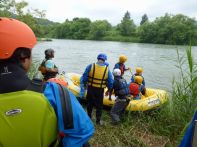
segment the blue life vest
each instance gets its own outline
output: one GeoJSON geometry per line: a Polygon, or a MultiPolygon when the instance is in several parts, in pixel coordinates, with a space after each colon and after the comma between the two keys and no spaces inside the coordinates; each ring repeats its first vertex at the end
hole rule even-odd
{"type": "Polygon", "coordinates": [[[92,122],[85,111],[76,98],[67,88],[61,85],[55,83],[49,82],[47,82],[45,88],[44,94],[47,98],[53,107],[57,115],[59,132],[61,138],[62,144],[65,147],[82,147],[84,143],[88,141],[93,134],[94,132],[94,127],[92,122]]]}
{"type": "Polygon", "coordinates": [[[125,96],[129,94],[130,93],[128,85],[125,79],[124,79],[120,77],[115,77],[114,82],[114,87],[113,87],[115,95],[117,96],[121,96],[119,97],[124,96],[125,96]]]}

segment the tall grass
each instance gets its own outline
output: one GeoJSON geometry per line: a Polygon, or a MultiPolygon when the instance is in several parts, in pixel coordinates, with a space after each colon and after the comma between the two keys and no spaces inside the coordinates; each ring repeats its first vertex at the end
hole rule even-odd
{"type": "Polygon", "coordinates": [[[43,78],[41,74],[38,70],[38,68],[40,65],[39,61],[33,61],[29,71],[28,70],[28,74],[27,72],[29,78],[31,79],[35,77],[39,77],[41,80],[43,78]]]}
{"type": "Polygon", "coordinates": [[[197,107],[197,66],[193,58],[191,46],[186,49],[186,57],[184,56],[180,56],[180,54],[178,50],[177,51],[178,62],[177,66],[179,69],[179,75],[175,78],[173,82],[172,95],[170,103],[163,109],[160,111],[158,111],[152,120],[148,125],[151,131],[157,134],[168,137],[169,139],[169,144],[176,146],[178,145],[183,134],[184,127],[185,127],[192,117],[193,114],[197,107]]]}

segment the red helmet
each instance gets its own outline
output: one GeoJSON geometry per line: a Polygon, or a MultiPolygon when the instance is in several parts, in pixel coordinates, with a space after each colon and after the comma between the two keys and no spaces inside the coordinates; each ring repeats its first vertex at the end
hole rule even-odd
{"type": "Polygon", "coordinates": [[[68,86],[67,82],[61,78],[52,78],[47,81],[49,82],[54,82],[58,84],[62,85],[66,87],[68,86]]]}
{"type": "Polygon", "coordinates": [[[21,47],[30,49],[31,50],[34,46],[36,43],[36,38],[33,32],[29,26],[22,22],[15,19],[7,18],[0,17],[0,59],[6,59],[10,58],[16,49],[21,47]]]}

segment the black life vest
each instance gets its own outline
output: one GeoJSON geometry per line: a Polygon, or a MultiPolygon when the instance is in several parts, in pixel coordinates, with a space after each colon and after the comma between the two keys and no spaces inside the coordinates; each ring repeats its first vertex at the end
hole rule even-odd
{"type": "Polygon", "coordinates": [[[116,96],[118,96],[122,97],[128,95],[130,93],[129,88],[127,84],[126,80],[120,77],[119,78],[115,78],[114,85],[114,91],[116,96]]]}

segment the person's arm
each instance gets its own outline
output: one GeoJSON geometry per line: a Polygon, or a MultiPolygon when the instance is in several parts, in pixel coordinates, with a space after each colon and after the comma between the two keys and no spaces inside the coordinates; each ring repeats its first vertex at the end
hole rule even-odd
{"type": "Polygon", "coordinates": [[[116,63],[114,67],[114,69],[120,69],[120,67],[118,63],[116,63]]]}
{"type": "Polygon", "coordinates": [[[131,77],[131,82],[135,82],[134,75],[131,77]]]}
{"type": "Polygon", "coordinates": [[[140,92],[143,94],[141,95],[145,95],[146,91],[146,90],[145,86],[141,84],[140,87],[140,92]]]}
{"type": "Polygon", "coordinates": [[[109,94],[109,100],[111,101],[112,100],[111,97],[112,94],[114,89],[113,86],[114,88],[114,82],[113,85],[112,89],[108,89],[105,93],[105,96],[108,96],[109,94]]]}
{"type": "Polygon", "coordinates": [[[88,76],[92,66],[92,64],[91,64],[87,66],[82,76],[82,80],[81,80],[84,85],[86,85],[86,84],[88,81],[88,76]]]}
{"type": "Polygon", "coordinates": [[[145,87],[145,81],[143,75],[142,77],[143,79],[142,83],[145,87]]]}
{"type": "Polygon", "coordinates": [[[108,70],[108,77],[107,86],[110,91],[113,87],[113,81],[114,83],[113,78],[113,77],[111,72],[112,71],[108,70]]]}
{"type": "Polygon", "coordinates": [[[130,67],[126,68],[124,64],[124,71],[131,70],[131,68],[130,67]]]}
{"type": "Polygon", "coordinates": [[[83,96],[84,98],[85,90],[85,85],[83,83],[83,77],[81,75],[80,82],[80,91],[78,97],[82,98],[83,96]]]}

